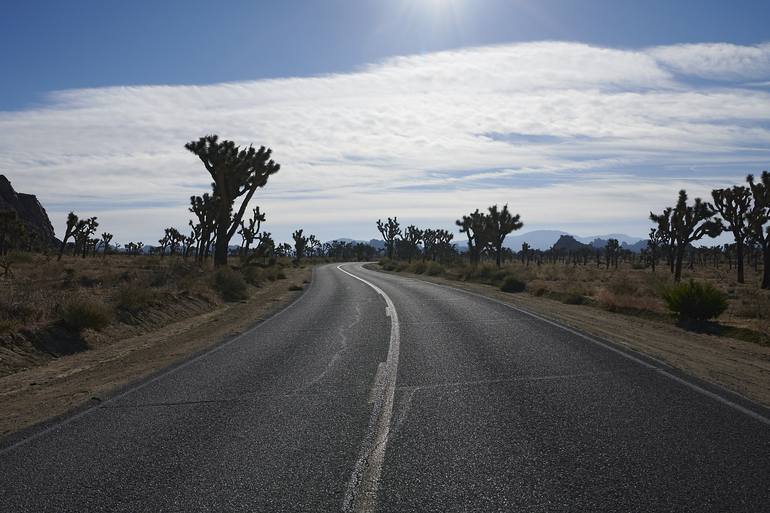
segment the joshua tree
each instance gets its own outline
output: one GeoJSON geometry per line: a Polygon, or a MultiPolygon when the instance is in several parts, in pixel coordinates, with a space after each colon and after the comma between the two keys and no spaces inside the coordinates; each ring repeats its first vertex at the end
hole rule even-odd
{"type": "Polygon", "coordinates": [[[529,265],[530,259],[530,255],[531,247],[527,242],[523,242],[521,248],[521,253],[522,263],[526,263],[527,267],[529,265]]]}
{"type": "Polygon", "coordinates": [[[716,209],[727,224],[725,229],[731,231],[734,237],[736,248],[737,278],[738,283],[744,283],[744,248],[750,231],[749,214],[752,209],[752,193],[748,187],[740,186],[735,186],[731,188],[713,190],[712,195],[716,209]]]}
{"type": "Polygon", "coordinates": [[[753,175],[747,175],[747,181],[752,195],[753,203],[753,207],[749,215],[749,224],[750,242],[755,245],[761,248],[763,261],[763,276],[761,286],[764,289],[770,289],[770,226],[766,226],[770,221],[770,173],[763,171],[759,180],[755,183],[753,175]]]}
{"type": "Polygon", "coordinates": [[[101,242],[103,246],[103,253],[106,258],[109,246],[109,244],[113,238],[113,234],[107,232],[103,232],[101,236],[101,242]]]}
{"type": "Polygon", "coordinates": [[[606,268],[608,269],[611,263],[616,269],[618,266],[618,259],[620,251],[620,244],[618,240],[611,237],[607,242],[605,247],[606,263],[606,268]]]}
{"type": "Polygon", "coordinates": [[[649,220],[657,224],[656,232],[655,232],[661,246],[667,250],[668,261],[671,273],[674,274],[675,270],[675,251],[676,249],[672,239],[672,233],[671,218],[673,211],[672,207],[668,207],[659,215],[650,212],[649,220]]]}
{"type": "Polygon", "coordinates": [[[66,247],[67,242],[70,237],[74,235],[76,226],[77,226],[79,221],[78,217],[73,211],[68,214],[65,233],[62,239],[58,256],[57,260],[61,260],[63,254],[66,247]]]}
{"type": "Polygon", "coordinates": [[[91,218],[79,220],[74,229],[74,236],[76,244],[75,247],[75,254],[81,252],[84,259],[87,255],[91,236],[95,233],[99,224],[96,220],[96,216],[91,218]]]}
{"type": "Polygon", "coordinates": [[[295,248],[296,262],[299,263],[305,252],[308,242],[308,237],[303,236],[303,230],[299,229],[292,234],[293,239],[295,248]]]}
{"type": "Polygon", "coordinates": [[[241,228],[238,233],[241,235],[242,239],[241,251],[243,256],[247,256],[249,251],[250,246],[256,238],[261,228],[261,223],[265,221],[266,218],[265,213],[260,212],[259,205],[253,209],[253,214],[246,225],[242,220],[240,224],[241,228]]]}
{"type": "Polygon", "coordinates": [[[671,242],[675,247],[675,267],[674,278],[677,282],[681,280],[682,266],[686,251],[692,242],[699,240],[705,236],[714,237],[718,236],[722,230],[721,222],[713,217],[716,212],[714,208],[710,203],[704,202],[699,198],[695,198],[693,206],[687,205],[687,196],[686,191],[680,190],[678,201],[671,215],[671,242]]]}
{"type": "Polygon", "coordinates": [[[392,259],[394,255],[395,242],[397,238],[401,237],[402,235],[399,224],[396,217],[392,218],[388,218],[386,223],[384,223],[380,220],[377,221],[377,227],[383,238],[387,249],[387,254],[388,258],[392,259]]]}
{"type": "Polygon", "coordinates": [[[263,146],[256,150],[251,146],[247,149],[242,149],[230,141],[224,140],[220,142],[217,135],[210,135],[184,145],[188,150],[198,156],[213,179],[213,196],[215,200],[216,237],[214,263],[217,267],[227,264],[229,242],[237,230],[250,201],[257,189],[266,185],[269,176],[279,171],[280,166],[270,158],[272,150],[263,146]],[[234,201],[244,195],[244,197],[237,212],[233,211],[234,201]]]}
{"type": "Polygon", "coordinates": [[[658,250],[663,242],[663,237],[658,229],[654,228],[651,228],[647,244],[650,253],[650,257],[652,272],[655,272],[656,264],[656,259],[658,250]]]}
{"type": "Polygon", "coordinates": [[[480,258],[481,252],[486,246],[489,238],[487,216],[476,209],[476,211],[456,221],[456,225],[460,228],[460,233],[465,233],[468,239],[468,251],[471,263],[475,265],[479,262],[480,258]]]}
{"type": "Polygon", "coordinates": [[[506,203],[503,208],[499,210],[496,204],[488,208],[487,227],[489,238],[489,243],[494,251],[496,260],[497,268],[501,266],[502,247],[505,237],[510,233],[521,228],[523,224],[520,220],[520,215],[518,214],[512,216],[506,203]]]}
{"type": "Polygon", "coordinates": [[[199,261],[201,261],[208,256],[208,249],[211,243],[211,237],[215,230],[216,201],[207,192],[200,196],[191,196],[190,200],[191,206],[188,210],[198,218],[198,224],[194,225],[191,220],[190,225],[197,235],[198,244],[196,248],[196,255],[199,261]]]}
{"type": "Polygon", "coordinates": [[[418,250],[418,246],[422,241],[423,235],[423,231],[413,225],[409,225],[405,230],[403,240],[405,244],[408,261],[411,263],[413,256],[415,256],[418,250]]]}

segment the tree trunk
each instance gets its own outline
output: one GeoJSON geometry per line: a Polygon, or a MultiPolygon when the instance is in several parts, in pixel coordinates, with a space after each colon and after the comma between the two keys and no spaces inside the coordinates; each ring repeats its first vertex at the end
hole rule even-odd
{"type": "Polygon", "coordinates": [[[217,226],[216,242],[215,246],[214,263],[216,267],[227,265],[228,253],[228,240],[227,236],[228,228],[227,223],[219,222],[217,226]]]}
{"type": "Polygon", "coordinates": [[[763,276],[761,288],[765,289],[770,289],[770,242],[767,242],[762,249],[763,253],[763,276]]]}
{"type": "Polygon", "coordinates": [[[742,284],[745,282],[744,277],[744,249],[742,241],[736,241],[737,274],[737,281],[742,284]]]}
{"type": "Polygon", "coordinates": [[[501,266],[501,261],[502,245],[498,245],[497,247],[496,245],[496,263],[498,268],[502,267],[501,266]]]}
{"type": "Polygon", "coordinates": [[[677,251],[675,259],[674,274],[674,278],[675,282],[681,281],[682,270],[684,255],[684,249],[677,251]]]}

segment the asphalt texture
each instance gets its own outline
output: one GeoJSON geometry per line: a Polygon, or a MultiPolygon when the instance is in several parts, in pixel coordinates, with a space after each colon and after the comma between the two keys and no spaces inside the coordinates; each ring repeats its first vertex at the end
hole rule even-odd
{"type": "MultiPolygon", "coordinates": [[[[770,512],[770,430],[761,407],[744,403],[757,417],[679,381],[654,362],[644,364],[566,330],[486,298],[413,279],[366,270],[356,263],[341,267],[381,289],[397,310],[400,349],[394,374],[395,398],[387,422],[384,460],[376,475],[376,495],[366,507],[385,512],[658,512],[770,512]]],[[[294,512],[326,512],[362,509],[346,500],[354,490],[356,465],[373,463],[365,452],[379,405],[376,394],[393,340],[385,299],[372,287],[331,265],[317,268],[308,290],[290,307],[240,337],[85,412],[0,449],[0,512],[294,512]]]]}

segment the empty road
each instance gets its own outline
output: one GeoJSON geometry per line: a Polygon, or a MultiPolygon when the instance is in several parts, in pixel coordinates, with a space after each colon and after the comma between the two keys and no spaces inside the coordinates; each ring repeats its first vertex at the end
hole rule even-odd
{"type": "Polygon", "coordinates": [[[358,263],[317,267],[310,288],[290,307],[240,337],[63,422],[0,446],[0,512],[294,512],[376,511],[387,512],[658,512],[754,512],[770,510],[770,428],[767,410],[684,379],[663,364],[628,355],[500,303],[450,288],[364,269],[358,263]]]}

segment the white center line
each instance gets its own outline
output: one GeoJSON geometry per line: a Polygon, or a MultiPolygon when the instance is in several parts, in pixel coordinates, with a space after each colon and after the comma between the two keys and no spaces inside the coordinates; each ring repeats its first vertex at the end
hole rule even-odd
{"type": "Polygon", "coordinates": [[[376,505],[378,488],[389,434],[394,402],[399,355],[400,334],[398,316],[394,304],[387,294],[374,284],[347,271],[340,264],[337,269],[374,289],[386,302],[388,315],[391,321],[389,349],[381,378],[375,382],[373,393],[374,403],[370,417],[368,429],[356,463],[347,486],[342,508],[344,512],[374,512],[376,505]]]}

